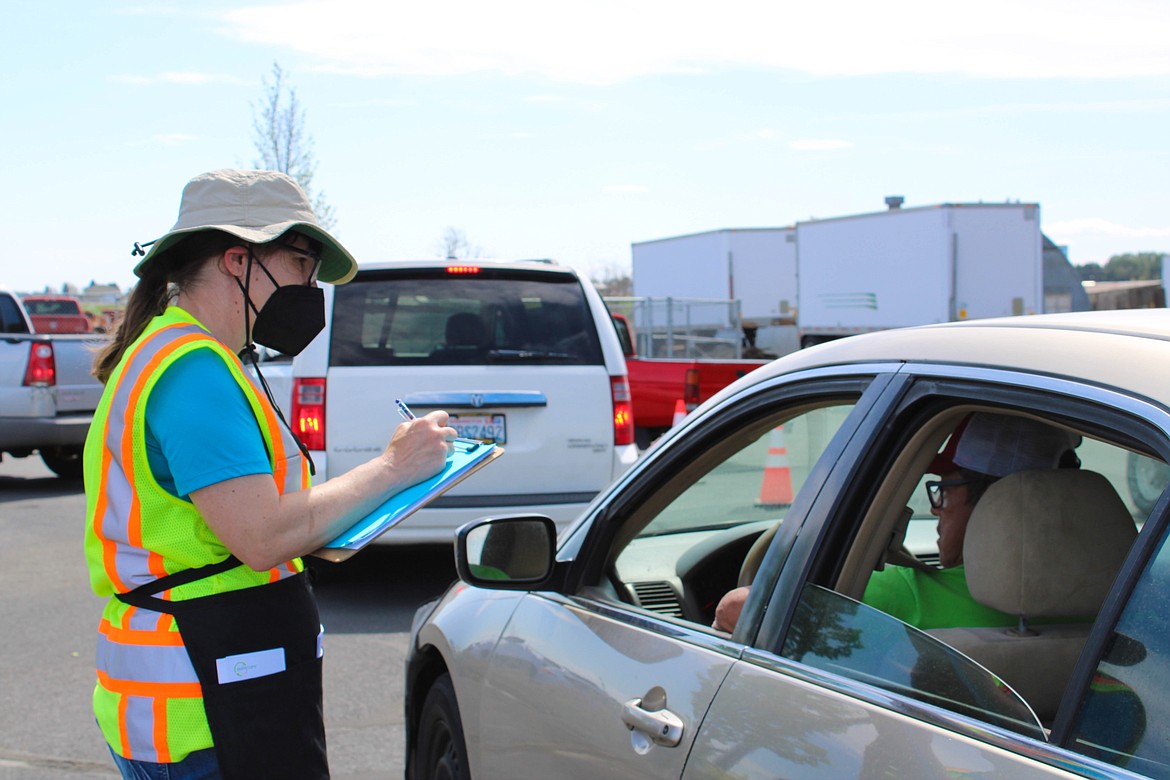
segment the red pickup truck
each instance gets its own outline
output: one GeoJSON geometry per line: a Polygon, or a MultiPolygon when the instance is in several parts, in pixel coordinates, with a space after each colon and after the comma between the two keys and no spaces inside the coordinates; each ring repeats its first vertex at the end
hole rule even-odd
{"type": "Polygon", "coordinates": [[[91,333],[91,326],[88,318],[83,311],[79,300],[71,296],[43,295],[27,295],[22,297],[22,303],[32,322],[35,333],[91,333]]]}
{"type": "Polygon", "coordinates": [[[641,357],[635,352],[632,328],[627,316],[612,312],[611,317],[621,343],[626,363],[630,388],[636,443],[643,449],[672,426],[677,405],[680,399],[688,412],[732,382],[770,361],[766,359],[680,359],[641,357]]]}

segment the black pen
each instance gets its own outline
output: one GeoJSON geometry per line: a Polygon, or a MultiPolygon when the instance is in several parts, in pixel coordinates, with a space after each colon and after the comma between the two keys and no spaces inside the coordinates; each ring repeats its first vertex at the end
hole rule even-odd
{"type": "MultiPolygon", "coordinates": [[[[472,452],[484,443],[479,440],[462,438],[458,438],[452,441],[456,449],[461,452],[472,452]]],[[[400,399],[395,399],[395,404],[400,414],[405,420],[410,421],[417,418],[407,405],[400,399]]]]}

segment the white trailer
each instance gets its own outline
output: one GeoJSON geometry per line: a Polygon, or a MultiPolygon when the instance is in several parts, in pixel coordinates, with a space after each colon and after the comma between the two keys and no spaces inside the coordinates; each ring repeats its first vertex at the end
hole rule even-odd
{"type": "Polygon", "coordinates": [[[794,228],[767,228],[723,229],[632,244],[633,293],[635,297],[672,298],[715,298],[739,301],[742,317],[763,326],[792,318],[797,296],[796,279],[796,246],[794,228]]]}
{"type": "Polygon", "coordinates": [[[796,227],[798,324],[802,347],[854,333],[890,328],[968,319],[1039,313],[1043,308],[1043,270],[1039,207],[1035,204],[950,204],[904,209],[894,204],[885,212],[797,223],[796,227]]]}

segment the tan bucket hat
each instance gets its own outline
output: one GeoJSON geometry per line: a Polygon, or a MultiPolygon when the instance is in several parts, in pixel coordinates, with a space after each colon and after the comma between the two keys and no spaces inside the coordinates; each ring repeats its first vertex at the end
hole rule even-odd
{"type": "Polygon", "coordinates": [[[350,253],[319,224],[304,190],[288,175],[274,171],[222,169],[202,174],[190,180],[183,191],[178,219],[171,231],[154,242],[133,271],[140,277],[144,268],[189,234],[212,229],[225,232],[251,243],[261,244],[276,240],[292,229],[323,244],[322,260],[318,275],[320,281],[338,284],[348,282],[357,272],[357,263],[350,253]]]}

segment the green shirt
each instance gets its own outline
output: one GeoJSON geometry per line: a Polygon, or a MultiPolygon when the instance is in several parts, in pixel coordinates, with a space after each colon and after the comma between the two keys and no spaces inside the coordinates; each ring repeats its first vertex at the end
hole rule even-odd
{"type": "Polygon", "coordinates": [[[924,630],[936,628],[1014,626],[1018,622],[1016,617],[985,606],[975,601],[968,590],[964,566],[960,566],[928,572],[908,567],[890,566],[872,575],[862,598],[863,603],[887,613],[914,627],[924,630]]]}

